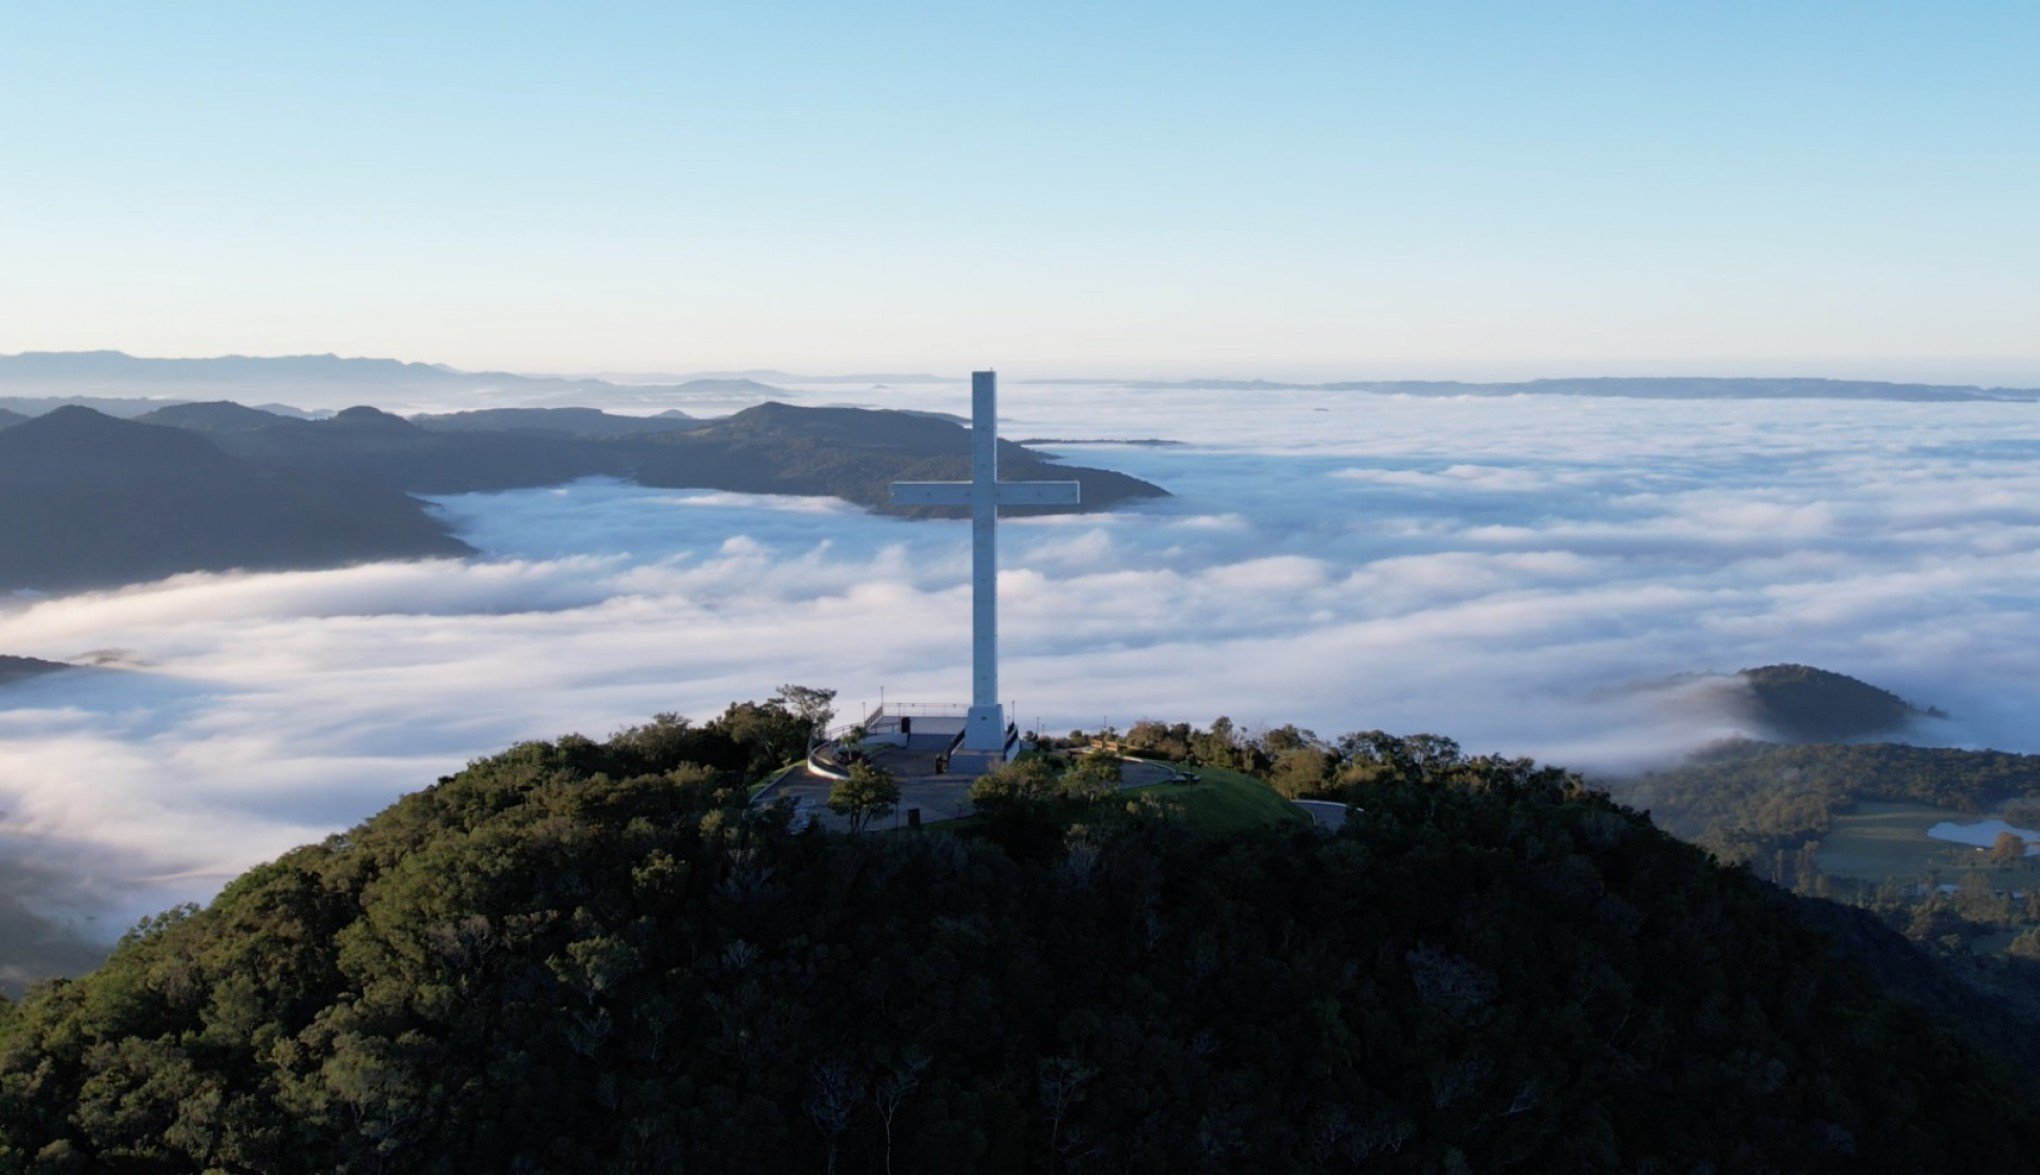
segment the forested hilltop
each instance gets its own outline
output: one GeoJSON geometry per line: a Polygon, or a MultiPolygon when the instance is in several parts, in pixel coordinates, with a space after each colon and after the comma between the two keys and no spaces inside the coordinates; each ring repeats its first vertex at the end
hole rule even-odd
{"type": "Polygon", "coordinates": [[[1735,676],[1745,691],[1741,715],[1790,742],[1837,743],[1895,734],[1922,719],[1947,717],[1941,710],[1918,708],[1895,694],[1846,675],[1797,664],[1778,664],[1740,670],[1735,676]]]}
{"type": "Polygon", "coordinates": [[[138,929],[94,975],[44,985],[0,1012],[0,1170],[1293,1170],[1370,1164],[1392,1170],[2018,1170],[2040,1155],[2040,1123],[2026,1080],[1952,1024],[1902,1002],[1799,914],[1805,904],[1670,837],[1559,769],[1461,754],[1448,740],[1365,733],[1325,742],[1289,727],[1260,736],[1148,724],[1104,741],[1359,804],[1336,836],[1286,823],[1214,833],[1158,788],[1088,800],[1053,787],[1056,759],[1012,771],[985,817],[961,827],[854,836],[793,829],[784,808],[747,805],[745,784],[806,734],[781,699],[697,725],[669,717],[608,739],[524,744],[407,797],[356,829],[248,872],[204,910],[175,912],[138,929]]]}

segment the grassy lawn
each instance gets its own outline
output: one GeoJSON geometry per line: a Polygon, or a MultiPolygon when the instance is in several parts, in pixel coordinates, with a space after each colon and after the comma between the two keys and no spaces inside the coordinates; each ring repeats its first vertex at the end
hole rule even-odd
{"type": "Polygon", "coordinates": [[[1918,803],[1867,801],[1836,818],[1829,833],[1823,838],[1817,864],[1827,874],[1879,881],[1891,877],[1912,878],[1939,867],[1951,882],[1959,872],[1981,867],[1981,855],[1968,847],[1929,838],[1925,830],[1944,820],[1967,824],[1982,818],[1977,815],[1918,803]]]}
{"type": "MultiPolygon", "coordinates": [[[[1065,818],[1071,823],[1092,823],[1120,818],[1129,799],[1138,795],[1151,796],[1169,807],[1177,818],[1200,830],[1220,835],[1270,825],[1311,823],[1309,814],[1259,781],[1238,772],[1201,768],[1183,768],[1201,777],[1197,783],[1162,783],[1126,788],[1087,810],[1071,809],[1065,818]]],[[[984,817],[976,815],[929,824],[921,831],[933,834],[969,835],[983,830],[984,817]]]]}
{"type": "Polygon", "coordinates": [[[1183,819],[1205,831],[1222,834],[1273,824],[1310,824],[1309,814],[1248,775],[1226,770],[1200,767],[1187,769],[1200,777],[1197,783],[1164,783],[1129,789],[1124,795],[1151,795],[1180,812],[1183,819]]]}
{"type": "Polygon", "coordinates": [[[765,789],[789,773],[802,766],[801,762],[794,762],[786,765],[770,773],[764,778],[751,783],[747,787],[747,794],[750,798],[754,798],[765,789]]]}

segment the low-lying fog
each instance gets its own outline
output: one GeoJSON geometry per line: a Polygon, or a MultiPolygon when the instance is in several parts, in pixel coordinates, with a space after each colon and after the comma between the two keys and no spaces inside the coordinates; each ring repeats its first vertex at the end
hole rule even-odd
{"type": "MultiPolygon", "coordinates": [[[[2034,706],[2040,673],[2040,408],[2035,405],[1400,398],[1364,394],[1165,392],[1015,384],[1002,388],[1008,438],[1168,438],[1182,447],[1072,446],[1060,452],[1157,481],[1177,496],[1132,512],[1003,524],[1003,684],[1023,723],[1055,730],[1156,718],[1448,733],[1468,746],[1600,769],[1658,760],[1727,732],[1721,721],[1643,686],[1680,674],[1794,660],[1852,674],[1953,714],[1933,740],[2040,751],[2034,706]]],[[[304,573],[184,577],[118,592],[4,606],[0,652],[65,660],[112,649],[119,669],[38,679],[0,692],[0,828],[12,875],[40,877],[33,901],[110,937],[141,912],[210,894],[239,868],[363,819],[401,794],[516,740],[577,730],[596,736],[668,709],[702,717],[788,682],[838,687],[846,712],[878,700],[963,701],[968,689],[968,548],[965,524],[892,521],[830,501],[583,485],[444,499],[441,507],[485,558],[304,573]]],[[[837,385],[797,399],[968,411],[962,384],[854,393],[837,385]]]]}

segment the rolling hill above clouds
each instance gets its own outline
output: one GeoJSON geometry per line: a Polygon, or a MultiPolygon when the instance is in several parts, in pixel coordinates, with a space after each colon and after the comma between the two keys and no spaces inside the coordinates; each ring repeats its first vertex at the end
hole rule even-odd
{"type": "Polygon", "coordinates": [[[1897,735],[1920,719],[1946,717],[1938,711],[1916,707],[1893,693],[1846,675],[1797,664],[1781,664],[1741,670],[1736,675],[1747,691],[1741,710],[1771,734],[1790,742],[1844,742],[1897,735]]]}
{"type": "Polygon", "coordinates": [[[0,655],[0,686],[71,668],[68,664],[34,658],[0,655]]]}
{"type": "Polygon", "coordinates": [[[196,432],[115,419],[82,407],[67,407],[0,431],[0,560],[0,589],[58,590],[155,578],[189,570],[326,566],[377,558],[458,555],[470,550],[426,515],[421,505],[398,489],[314,472],[265,466],[230,455],[196,432]]]}
{"type": "Polygon", "coordinates": [[[1688,720],[1720,730],[1724,736],[1784,744],[1844,743],[1905,738],[1927,741],[1946,736],[1931,725],[1949,716],[1936,707],[1919,707],[1889,691],[1847,675],[1798,664],[1770,664],[1727,674],[1693,674],[1643,686],[1640,692],[1670,712],[1682,713],[1688,720]]]}
{"type": "MultiPolygon", "coordinates": [[[[74,405],[0,429],[0,583],[0,589],[53,591],[126,583],[192,570],[325,567],[379,559],[462,555],[470,552],[415,496],[549,486],[586,477],[612,477],[650,486],[835,497],[891,513],[888,486],[893,480],[968,478],[968,431],[922,414],[765,404],[710,423],[678,417],[624,418],[589,409],[485,411],[408,420],[372,407],[353,407],[324,420],[295,419],[225,401],[158,407],[137,420],[121,420],[74,405]]],[[[1010,477],[1073,479],[1083,484],[1083,512],[1166,494],[1151,483],[1110,471],[1066,466],[1020,446],[1004,443],[1000,456],[1010,477]]]]}

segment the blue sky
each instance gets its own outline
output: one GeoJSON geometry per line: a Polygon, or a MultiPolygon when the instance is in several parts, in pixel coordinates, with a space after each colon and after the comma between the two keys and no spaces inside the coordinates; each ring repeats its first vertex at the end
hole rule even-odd
{"type": "Polygon", "coordinates": [[[1618,372],[1777,372],[2040,383],[2040,6],[2029,4],[1245,4],[195,5],[11,4],[0,41],[0,351],[111,346],[149,355],[331,351],[524,370],[962,368],[991,362],[1013,372],[1505,376],[1618,372]]]}

